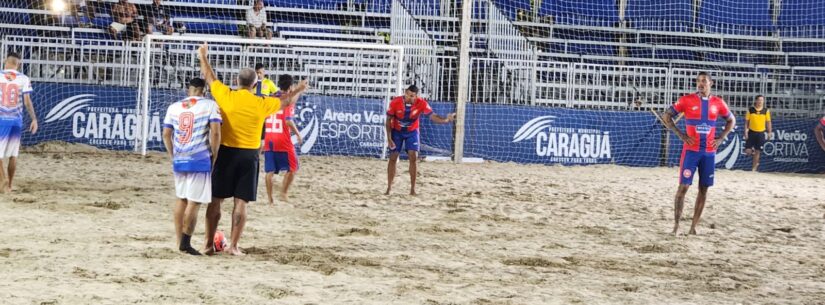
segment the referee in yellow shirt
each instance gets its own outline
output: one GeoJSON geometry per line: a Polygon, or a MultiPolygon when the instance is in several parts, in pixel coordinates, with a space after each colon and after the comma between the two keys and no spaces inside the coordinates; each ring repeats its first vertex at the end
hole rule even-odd
{"type": "Polygon", "coordinates": [[[771,118],[770,111],[765,105],[765,97],[761,95],[757,96],[753,107],[750,107],[745,117],[745,124],[747,127],[745,131],[744,138],[746,140],[745,149],[745,154],[753,156],[752,165],[752,171],[756,171],[759,165],[761,152],[765,143],[770,139],[772,132],[771,118]]]}
{"type": "Polygon", "coordinates": [[[258,81],[256,85],[256,92],[258,95],[269,96],[273,95],[279,91],[279,89],[272,80],[266,77],[266,72],[263,64],[257,63],[255,66],[255,71],[257,75],[258,81]]]}
{"type": "Polygon", "coordinates": [[[210,85],[210,90],[213,98],[221,109],[223,120],[221,128],[222,138],[217,158],[213,167],[212,180],[212,201],[206,211],[206,244],[203,253],[214,254],[214,245],[213,240],[220,217],[220,206],[224,199],[232,197],[234,201],[230,246],[225,250],[232,255],[244,255],[237,246],[246,222],[246,203],[255,201],[257,196],[258,168],[258,153],[261,143],[261,128],[266,117],[293,103],[292,95],[302,92],[307,89],[306,81],[301,82],[295,90],[278,98],[255,95],[257,76],[253,69],[247,68],[240,70],[238,77],[239,90],[232,90],[217,79],[208,60],[207,47],[205,43],[198,49],[201,71],[205,79],[210,85]]]}

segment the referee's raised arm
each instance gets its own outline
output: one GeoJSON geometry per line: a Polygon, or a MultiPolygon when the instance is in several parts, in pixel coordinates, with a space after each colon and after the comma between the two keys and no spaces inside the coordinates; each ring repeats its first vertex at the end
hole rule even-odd
{"type": "Polygon", "coordinates": [[[208,61],[208,53],[207,55],[208,46],[205,42],[199,47],[198,52],[198,58],[200,62],[201,71],[207,84],[210,84],[216,80],[218,80],[214,73],[214,71],[208,61]]]}

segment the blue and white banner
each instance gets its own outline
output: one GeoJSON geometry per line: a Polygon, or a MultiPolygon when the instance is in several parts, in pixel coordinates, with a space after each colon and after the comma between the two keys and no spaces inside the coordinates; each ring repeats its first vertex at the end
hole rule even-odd
{"type": "MultiPolygon", "coordinates": [[[[136,113],[137,92],[135,88],[83,85],[72,85],[52,83],[38,83],[34,85],[32,100],[39,118],[40,129],[36,135],[27,134],[23,138],[23,145],[31,145],[46,141],[56,140],[74,143],[86,144],[102,148],[117,150],[132,150],[135,146],[135,140],[141,134],[138,129],[139,117],[136,113]]],[[[150,145],[162,148],[160,111],[154,111],[150,119],[150,145]]],[[[159,91],[158,94],[169,93],[159,91]]]]}
{"type": "Polygon", "coordinates": [[[504,162],[577,165],[596,164],[617,164],[637,166],[657,166],[660,162],[662,128],[651,113],[631,112],[592,111],[556,108],[477,104],[467,104],[465,155],[504,162]]]}
{"type": "MultiPolygon", "coordinates": [[[[470,103],[467,107],[465,141],[465,156],[505,162],[576,165],[597,164],[616,164],[632,166],[659,166],[665,157],[667,165],[678,166],[681,144],[678,138],[666,132],[652,114],[643,112],[600,111],[470,103]],[[661,141],[668,135],[670,139],[666,157],[661,141]]],[[[135,88],[47,83],[34,84],[33,101],[40,120],[40,130],[36,135],[24,134],[23,145],[30,145],[53,140],[85,144],[112,150],[132,150],[139,135],[139,118],[135,110],[138,92],[135,88]]],[[[385,143],[385,100],[315,96],[305,96],[297,104],[294,120],[303,139],[302,145],[297,146],[300,154],[363,156],[379,157],[383,154],[385,143]]],[[[772,140],[764,146],[760,170],[767,171],[825,173],[825,153],[818,145],[813,130],[818,121],[811,119],[785,120],[775,117],[772,140]]],[[[455,126],[436,124],[428,118],[421,118],[422,155],[452,156],[455,126]]],[[[161,121],[168,105],[185,95],[184,90],[152,90],[148,149],[162,150],[161,121]]],[[[718,167],[732,169],[749,169],[751,160],[744,152],[744,142],[740,126],[718,150],[716,162],[718,167]]],[[[441,115],[456,111],[453,103],[431,102],[434,111],[441,115]]],[[[719,120],[719,129],[723,128],[725,121],[719,120]]],[[[684,129],[683,120],[678,126],[684,129]]]]}
{"type": "MultiPolygon", "coordinates": [[[[813,132],[819,121],[815,119],[790,119],[774,118],[771,139],[764,145],[760,160],[759,171],[770,172],[820,173],[825,172],[825,152],[820,147],[813,132]]],[[[745,154],[744,123],[744,118],[737,115],[737,127],[718,148],[716,158],[716,168],[750,170],[752,166],[752,157],[745,154]]],[[[682,141],[671,133],[668,164],[672,166],[679,166],[679,160],[682,149],[682,141]]],[[[725,121],[720,119],[717,123],[717,133],[721,133],[724,129],[725,121]]],[[[684,126],[683,119],[677,126],[683,130],[684,126]]]]}

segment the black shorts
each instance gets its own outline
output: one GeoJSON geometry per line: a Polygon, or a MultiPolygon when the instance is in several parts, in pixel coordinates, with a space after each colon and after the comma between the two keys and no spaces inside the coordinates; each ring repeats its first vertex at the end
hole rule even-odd
{"type": "Polygon", "coordinates": [[[745,145],[745,149],[753,149],[761,151],[763,147],[766,142],[766,132],[757,132],[748,130],[748,138],[745,145]]]}
{"type": "Polygon", "coordinates": [[[212,175],[212,196],[223,199],[232,197],[249,202],[256,201],[259,166],[259,149],[244,149],[228,147],[222,145],[219,150],[218,157],[215,164],[212,175]]]}

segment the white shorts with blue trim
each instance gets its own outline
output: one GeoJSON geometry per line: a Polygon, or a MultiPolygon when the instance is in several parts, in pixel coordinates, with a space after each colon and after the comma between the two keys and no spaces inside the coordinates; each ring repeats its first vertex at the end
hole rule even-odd
{"type": "Polygon", "coordinates": [[[17,157],[19,153],[21,135],[21,131],[22,127],[19,125],[12,124],[14,125],[0,125],[0,159],[3,159],[11,157],[17,157]]]}

